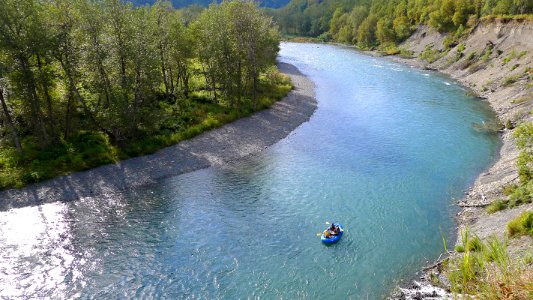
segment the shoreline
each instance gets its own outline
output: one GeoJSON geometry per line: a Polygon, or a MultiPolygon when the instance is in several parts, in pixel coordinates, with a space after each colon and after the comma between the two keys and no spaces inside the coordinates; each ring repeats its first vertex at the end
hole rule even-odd
{"type": "MultiPolygon", "coordinates": [[[[495,236],[502,240],[507,239],[507,222],[526,210],[533,210],[533,204],[524,204],[512,209],[506,209],[490,214],[486,211],[486,207],[495,200],[504,197],[502,191],[505,186],[518,182],[518,172],[516,164],[519,152],[514,142],[513,128],[504,128],[498,132],[501,144],[498,154],[493,163],[477,176],[462,198],[456,201],[459,211],[455,217],[457,239],[454,245],[450,245],[451,252],[441,254],[454,256],[453,246],[460,242],[460,232],[466,228],[482,240],[495,236]]],[[[416,56],[412,58],[404,58],[397,55],[383,57],[389,60],[419,69],[433,71],[446,75],[456,81],[468,90],[473,91],[476,96],[489,104],[502,124],[510,120],[516,125],[526,120],[531,120],[528,113],[531,108],[530,101],[515,104],[514,99],[528,93],[528,88],[521,85],[509,85],[501,84],[513,71],[499,62],[504,57],[496,57],[491,59],[491,64],[479,71],[471,72],[463,67],[464,60],[460,59],[450,64],[450,56],[455,54],[452,48],[450,53],[432,62],[427,62],[416,56]]],[[[392,299],[430,299],[454,297],[440,286],[432,285],[432,278],[438,278],[442,284],[448,281],[440,271],[440,256],[435,264],[422,270],[418,280],[413,281],[407,288],[400,288],[392,295],[392,299]]],[[[500,46],[504,49],[513,49],[520,39],[515,37],[505,40],[505,35],[501,38],[499,31],[493,30],[494,36],[478,37],[489,30],[485,28],[478,28],[463,42],[473,51],[482,51],[490,41],[496,47],[500,46]]],[[[443,38],[437,36],[426,28],[421,28],[416,32],[402,45],[416,53],[427,47],[424,42],[435,45],[443,38]]],[[[532,250],[531,238],[523,236],[519,238],[509,239],[507,248],[510,254],[515,257],[532,250]]],[[[525,66],[531,65],[531,61],[526,58],[522,61],[525,66]]],[[[527,43],[525,49],[533,50],[527,43]]],[[[532,29],[526,28],[524,34],[532,29]]],[[[506,28],[502,27],[501,31],[505,32],[506,28]]]]}
{"type": "Polygon", "coordinates": [[[314,83],[291,64],[278,63],[279,70],[290,77],[294,87],[285,98],[276,102],[269,108],[203,133],[197,136],[160,150],[153,154],[132,158],[113,164],[107,165],[34,184],[18,189],[11,189],[0,191],[0,211],[21,207],[61,201],[66,202],[94,196],[107,195],[133,188],[154,183],[162,179],[214,166],[219,166],[260,152],[286,137],[295,129],[310,119],[317,107],[314,83]]]}

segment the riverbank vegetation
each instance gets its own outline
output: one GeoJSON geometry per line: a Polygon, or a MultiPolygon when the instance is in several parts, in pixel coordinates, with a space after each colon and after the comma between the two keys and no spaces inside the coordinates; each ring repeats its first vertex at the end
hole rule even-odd
{"type": "Polygon", "coordinates": [[[118,0],[80,0],[24,1],[6,0],[0,2],[0,162],[0,188],[15,187],[134,156],[150,153],[268,106],[292,89],[288,78],[278,73],[274,63],[279,48],[279,35],[270,17],[263,14],[251,1],[233,1],[211,6],[186,18],[182,11],[175,11],[169,2],[159,1],[153,5],[136,8],[130,3],[118,0]]]}
{"type": "Polygon", "coordinates": [[[533,269],[530,267],[533,262],[533,258],[532,253],[526,253],[519,259],[515,259],[511,258],[506,243],[495,237],[490,238],[484,242],[480,240],[477,236],[471,236],[468,230],[464,230],[461,234],[461,243],[456,248],[462,249],[461,254],[455,256],[444,261],[442,265],[443,270],[450,282],[451,292],[457,295],[475,295],[475,298],[486,299],[531,299],[533,296],[533,269]]]}
{"type": "Polygon", "coordinates": [[[525,0],[512,1],[508,0],[440,0],[436,1],[402,0],[328,0],[320,1],[292,0],[289,4],[279,10],[270,12],[275,18],[281,28],[282,33],[288,35],[310,37],[317,37],[324,41],[331,41],[355,45],[362,49],[377,49],[390,54],[396,54],[400,52],[396,45],[410,36],[417,25],[428,25],[442,32],[449,33],[449,44],[453,44],[482,18],[512,18],[516,19],[531,18],[533,11],[533,2],[525,0]]]}
{"type": "Polygon", "coordinates": [[[517,165],[519,178],[519,182],[504,186],[503,193],[506,198],[493,201],[487,208],[487,212],[492,213],[509,208],[513,208],[519,205],[533,202],[533,123],[529,122],[524,122],[514,129],[514,136],[517,147],[520,151],[517,161],[517,165]]]}
{"type": "Polygon", "coordinates": [[[525,211],[519,216],[508,223],[508,232],[510,236],[527,235],[533,237],[533,211],[525,211]]]}

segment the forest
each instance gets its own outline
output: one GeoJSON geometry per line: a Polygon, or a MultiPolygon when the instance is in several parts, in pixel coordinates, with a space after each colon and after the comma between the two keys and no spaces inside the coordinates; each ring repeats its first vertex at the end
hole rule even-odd
{"type": "Polygon", "coordinates": [[[379,0],[292,0],[288,5],[278,10],[269,10],[270,14],[274,16],[283,34],[291,36],[317,37],[324,41],[332,41],[356,45],[363,49],[379,48],[384,49],[391,47],[410,36],[416,25],[426,24],[442,32],[451,32],[461,35],[464,30],[475,25],[482,17],[495,15],[502,16],[521,15],[533,13],[533,1],[525,0],[379,0]]]}
{"type": "Polygon", "coordinates": [[[157,1],[154,5],[138,7],[120,0],[27,0],[2,0],[0,7],[0,188],[15,187],[134,156],[152,152],[265,107],[284,96],[291,88],[289,80],[276,70],[275,61],[279,48],[279,35],[270,17],[261,12],[253,2],[237,1],[211,5],[206,10],[175,10],[169,1],[157,1]]]}
{"type": "MultiPolygon", "coordinates": [[[[206,7],[213,3],[213,0],[172,0],[170,1],[174,8],[185,8],[191,6],[201,6],[206,7]]],[[[263,7],[278,8],[285,6],[290,0],[261,0],[259,1],[255,1],[259,7],[263,7]]],[[[139,6],[146,5],[151,5],[157,2],[157,0],[128,0],[135,5],[139,6]]],[[[220,0],[214,0],[218,3],[223,2],[220,0]]]]}

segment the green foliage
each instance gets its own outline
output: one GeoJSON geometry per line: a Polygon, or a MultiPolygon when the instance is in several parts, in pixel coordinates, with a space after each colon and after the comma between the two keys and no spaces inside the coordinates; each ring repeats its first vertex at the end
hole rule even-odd
{"type": "Polygon", "coordinates": [[[11,187],[20,187],[26,184],[40,181],[63,175],[69,174],[72,171],[80,171],[95,167],[104,164],[114,163],[119,160],[118,150],[115,146],[111,145],[107,136],[100,132],[80,131],[70,139],[61,143],[61,144],[43,149],[30,139],[27,139],[24,145],[26,150],[23,155],[14,154],[10,148],[0,150],[0,188],[11,187]]]}
{"type": "Polygon", "coordinates": [[[458,45],[457,50],[458,53],[463,53],[465,49],[466,48],[464,44],[462,44],[462,43],[458,45]]]}
{"type": "Polygon", "coordinates": [[[504,200],[497,200],[493,202],[492,202],[486,209],[489,214],[496,213],[494,212],[500,211],[507,208],[508,204],[508,202],[504,200]]]}
{"type": "Polygon", "coordinates": [[[323,33],[317,37],[318,41],[323,42],[329,42],[333,40],[333,37],[331,33],[329,32],[325,32],[323,33]]]}
{"type": "Polygon", "coordinates": [[[419,57],[424,60],[425,60],[430,63],[431,63],[439,59],[441,56],[439,51],[430,46],[426,46],[425,50],[421,53],[419,57]]]}
{"type": "MultiPolygon", "coordinates": [[[[178,8],[186,8],[192,6],[203,7],[207,7],[214,2],[210,0],[171,0],[173,7],[178,8]]],[[[290,0],[259,0],[258,3],[260,7],[279,8],[285,6],[290,0]]],[[[158,0],[128,0],[138,6],[151,5],[153,4],[158,0]]],[[[215,2],[219,4],[223,1],[218,0],[215,2]]]]}
{"type": "MultiPolygon", "coordinates": [[[[514,59],[519,59],[523,57],[523,56],[527,54],[527,51],[522,51],[519,53],[516,52],[516,50],[512,49],[508,56],[503,59],[502,64],[503,65],[507,64],[509,62],[514,59]]],[[[512,69],[513,70],[520,65],[516,63],[512,69]]]]}
{"type": "Polygon", "coordinates": [[[412,58],[414,56],[414,52],[410,50],[408,50],[404,48],[400,48],[399,50],[400,52],[399,51],[399,56],[403,58],[412,58]]]}
{"type": "Polygon", "coordinates": [[[0,149],[0,188],[18,186],[116,161],[127,157],[149,153],[267,106],[287,93],[291,85],[273,68],[279,48],[279,35],[271,20],[251,2],[233,1],[211,6],[201,12],[197,10],[174,11],[168,1],[156,1],[154,5],[135,8],[131,4],[117,0],[53,0],[49,1],[33,0],[24,1],[6,0],[0,3],[0,89],[3,115],[8,122],[9,134],[0,133],[4,147],[0,149]]]}
{"type": "Polygon", "coordinates": [[[524,50],[525,51],[522,51],[518,54],[516,58],[519,59],[526,55],[528,52],[524,50]]]}
{"type": "Polygon", "coordinates": [[[376,36],[376,27],[378,22],[378,18],[374,15],[370,15],[360,25],[357,30],[357,45],[362,49],[370,49],[375,46],[377,37],[376,36]]]}
{"type": "Polygon", "coordinates": [[[512,75],[507,77],[502,81],[502,85],[504,86],[507,86],[512,84],[516,82],[521,76],[522,75],[512,75]]]}
{"type": "Polygon", "coordinates": [[[518,14],[524,14],[533,13],[533,4],[524,0],[511,1],[507,0],[476,1],[460,0],[441,0],[435,1],[405,0],[366,0],[362,1],[348,0],[324,0],[318,1],[292,0],[288,5],[278,10],[269,12],[280,26],[283,33],[297,36],[316,37],[328,32],[333,41],[356,45],[364,49],[378,47],[379,49],[390,48],[389,44],[401,42],[409,37],[416,25],[427,24],[441,32],[449,32],[450,36],[446,48],[458,41],[477,24],[482,17],[497,13],[518,17],[518,14]],[[499,4],[506,1],[506,5],[499,4]]]}
{"type": "Polygon", "coordinates": [[[533,211],[524,211],[521,215],[514,219],[509,222],[507,226],[509,235],[511,236],[524,235],[528,235],[533,237],[533,211]]]}
{"type": "Polygon", "coordinates": [[[507,64],[512,58],[513,57],[510,56],[506,57],[503,59],[502,64],[503,65],[507,64]]]}
{"type": "Polygon", "coordinates": [[[492,53],[492,49],[490,48],[486,48],[481,55],[481,59],[483,62],[487,62],[489,59],[492,53]]]}
{"type": "Polygon", "coordinates": [[[507,245],[495,237],[491,237],[485,242],[480,241],[476,242],[476,251],[471,251],[464,245],[465,234],[468,238],[468,231],[463,231],[461,235],[463,239],[463,244],[456,246],[457,252],[462,254],[450,259],[446,264],[443,264],[444,272],[450,281],[451,287],[451,291],[455,296],[460,295],[463,297],[472,297],[482,299],[509,299],[509,295],[512,295],[513,299],[529,299],[531,295],[530,284],[532,274],[526,263],[522,260],[512,261],[509,256],[507,245]]]}
{"type": "Polygon", "coordinates": [[[456,58],[455,60],[457,61],[461,59],[464,55],[465,45],[461,43],[462,44],[459,44],[456,50],[456,58]]]}
{"type": "Polygon", "coordinates": [[[518,157],[517,162],[518,172],[520,181],[519,184],[511,185],[504,187],[503,192],[508,198],[504,202],[505,206],[512,208],[525,203],[531,203],[533,199],[533,124],[530,122],[523,122],[521,125],[514,129],[514,134],[515,142],[519,150],[521,151],[518,157]]]}

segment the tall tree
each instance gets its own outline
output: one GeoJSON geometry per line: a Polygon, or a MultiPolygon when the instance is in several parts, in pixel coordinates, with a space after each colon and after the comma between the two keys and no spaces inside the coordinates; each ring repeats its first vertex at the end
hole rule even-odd
{"type": "Polygon", "coordinates": [[[26,1],[6,0],[0,2],[0,49],[3,49],[12,60],[17,62],[15,69],[12,75],[18,79],[14,81],[14,88],[20,91],[25,108],[29,109],[28,121],[41,146],[47,146],[51,144],[52,140],[47,129],[45,116],[42,110],[42,100],[39,94],[38,88],[39,84],[34,71],[35,67],[33,62],[41,50],[46,48],[46,29],[43,23],[41,13],[44,9],[39,1],[30,0],[26,1]]]}

